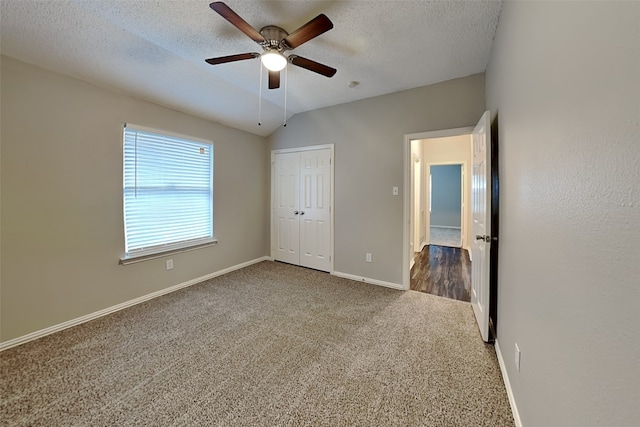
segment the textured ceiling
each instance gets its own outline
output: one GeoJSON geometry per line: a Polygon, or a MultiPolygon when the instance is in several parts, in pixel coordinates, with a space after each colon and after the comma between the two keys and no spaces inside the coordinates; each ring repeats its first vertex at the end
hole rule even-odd
{"type": "MultiPolygon", "coordinates": [[[[260,60],[256,59],[213,66],[203,62],[207,58],[262,50],[259,46],[209,8],[209,0],[141,0],[53,0],[47,1],[1,0],[1,54],[144,98],[160,104],[263,136],[268,135],[284,123],[284,80],[279,90],[267,90],[263,83],[262,126],[258,126],[260,60]]],[[[336,68],[339,72],[331,79],[294,66],[288,66],[287,115],[435,83],[485,71],[501,7],[500,1],[263,1],[227,0],[226,4],[256,29],[269,25],[277,25],[291,32],[320,13],[327,14],[335,28],[290,52],[336,68]],[[350,81],[361,82],[357,87],[348,88],[350,81]]]]}

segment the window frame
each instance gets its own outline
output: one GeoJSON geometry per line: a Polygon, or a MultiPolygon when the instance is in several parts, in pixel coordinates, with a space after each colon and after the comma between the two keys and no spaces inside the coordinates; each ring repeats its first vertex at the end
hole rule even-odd
{"type": "Polygon", "coordinates": [[[122,193],[122,211],[124,246],[124,255],[119,259],[119,264],[126,265],[156,258],[164,257],[171,254],[189,251],[211,246],[216,245],[218,241],[215,236],[214,217],[214,197],[215,147],[213,141],[159,129],[147,127],[129,123],[124,123],[122,129],[122,193]],[[136,249],[127,253],[127,239],[125,203],[125,195],[126,151],[125,149],[127,129],[158,135],[165,137],[181,139],[190,142],[209,145],[211,150],[210,155],[210,176],[211,212],[211,237],[190,239],[174,242],[155,245],[148,248],[136,249]]]}

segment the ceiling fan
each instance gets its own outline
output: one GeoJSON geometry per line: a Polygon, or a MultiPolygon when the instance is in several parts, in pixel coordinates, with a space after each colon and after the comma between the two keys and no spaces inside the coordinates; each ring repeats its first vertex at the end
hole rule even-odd
{"type": "Polygon", "coordinates": [[[328,77],[333,77],[337,70],[333,68],[294,54],[284,55],[286,51],[292,50],[333,28],[333,24],[328,17],[322,13],[290,34],[278,26],[268,25],[257,31],[223,2],[212,2],[210,7],[237,28],[262,47],[263,53],[252,52],[208,59],[204,60],[212,65],[257,58],[261,58],[262,64],[269,70],[268,89],[276,89],[280,87],[280,71],[286,67],[287,62],[328,77]]]}

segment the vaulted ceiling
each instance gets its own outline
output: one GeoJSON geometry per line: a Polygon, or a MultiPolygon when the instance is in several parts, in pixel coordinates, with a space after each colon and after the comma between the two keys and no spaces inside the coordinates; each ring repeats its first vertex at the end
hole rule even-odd
{"type": "MultiPolygon", "coordinates": [[[[267,90],[265,78],[262,90],[261,126],[258,126],[260,83],[260,61],[255,59],[212,66],[203,61],[208,58],[247,52],[262,52],[261,47],[211,9],[208,0],[59,0],[47,1],[1,0],[1,53],[39,66],[134,95],[173,108],[263,136],[268,135],[282,125],[284,118],[285,91],[284,76],[280,89],[267,90]]],[[[226,0],[226,4],[256,29],[269,25],[277,25],[291,32],[322,12],[330,18],[334,28],[290,52],[338,69],[337,74],[331,79],[292,65],[287,67],[286,117],[301,112],[436,83],[485,71],[502,4],[498,1],[262,1],[226,0]],[[349,87],[349,82],[359,82],[355,87],[349,87]]]]}

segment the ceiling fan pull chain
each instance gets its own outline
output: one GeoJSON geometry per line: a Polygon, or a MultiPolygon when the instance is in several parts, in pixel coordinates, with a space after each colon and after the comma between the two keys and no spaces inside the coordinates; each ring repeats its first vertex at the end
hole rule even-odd
{"type": "Polygon", "coordinates": [[[259,114],[258,121],[258,125],[261,126],[261,112],[262,90],[263,70],[262,64],[263,63],[259,62],[260,72],[260,76],[259,81],[260,79],[259,88],[259,101],[258,116],[259,114]]]}
{"type": "Polygon", "coordinates": [[[284,71],[285,71],[285,79],[284,86],[285,84],[284,91],[284,123],[283,127],[287,127],[287,94],[288,74],[288,67],[286,67],[284,71]]]}

